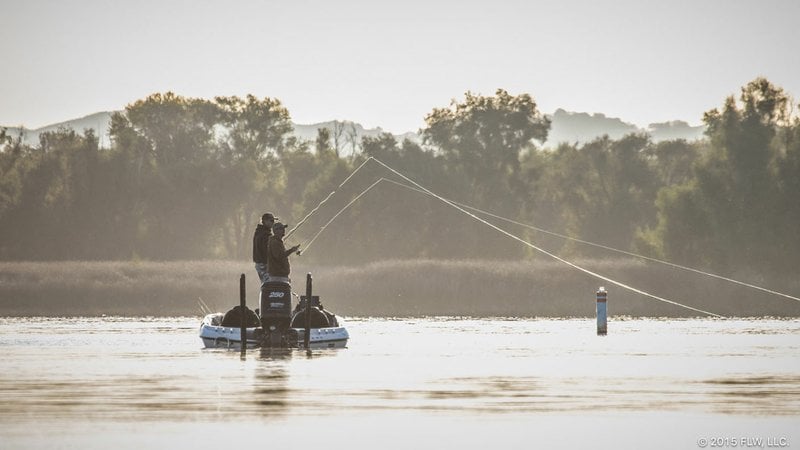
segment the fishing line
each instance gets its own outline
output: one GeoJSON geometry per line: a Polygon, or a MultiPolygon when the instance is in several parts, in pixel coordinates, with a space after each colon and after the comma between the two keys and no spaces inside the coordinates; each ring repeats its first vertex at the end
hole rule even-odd
{"type": "Polygon", "coordinates": [[[202,298],[203,297],[198,297],[198,301],[201,311],[206,315],[213,313],[207,304],[202,298]]]}
{"type": "Polygon", "coordinates": [[[383,167],[417,187],[429,195],[438,199],[474,219],[519,242],[567,265],[583,272],[591,276],[618,286],[622,288],[659,301],[677,306],[714,317],[722,318],[723,316],[686,305],[654,295],[584,268],[562,258],[514,235],[481,218],[450,201],[436,194],[399,172],[374,157],[372,159],[383,167]]]}
{"type": "MultiPolygon", "coordinates": [[[[592,276],[624,288],[651,298],[715,317],[724,317],[720,315],[688,306],[663,298],[654,295],[593,272],[571,263],[516,236],[503,230],[488,222],[462,209],[461,206],[481,212],[476,208],[454,202],[432,193],[408,178],[376,159],[375,161],[412,183],[420,186],[420,190],[386,178],[379,179],[358,195],[346,205],[323,226],[307,243],[302,246],[305,253],[321,233],[338,217],[348,208],[359,199],[373,188],[383,181],[388,181],[398,185],[404,187],[429,195],[442,201],[477,220],[514,239],[528,246],[568,265],[584,272],[592,276]]],[[[514,223],[517,222],[494,215],[490,213],[485,214],[514,223]]],[[[519,223],[517,224],[527,226],[526,224],[519,223]]]]}
{"type": "Polygon", "coordinates": [[[354,198],[338,212],[326,223],[319,230],[312,238],[301,245],[301,252],[305,252],[313,243],[322,232],[338,217],[347,209],[364,195],[377,185],[386,178],[381,178],[375,182],[359,194],[354,198]]]}
{"type": "Polygon", "coordinates": [[[313,209],[301,220],[299,221],[297,225],[286,233],[284,239],[287,239],[289,237],[298,229],[314,214],[318,211],[321,206],[325,203],[343,186],[363,167],[374,157],[369,157],[360,165],[336,188],[331,192],[313,209]]]}
{"type": "Polygon", "coordinates": [[[343,185],[362,167],[372,158],[384,167],[413,184],[420,187],[419,189],[388,178],[381,178],[360,193],[335,215],[309,240],[302,246],[305,252],[329,225],[354,203],[381,182],[386,181],[405,188],[437,198],[466,214],[532,248],[586,273],[643,295],[710,315],[717,316],[716,314],[696,309],[664,299],[604,277],[575,265],[529,243],[461,209],[465,208],[500,220],[550,235],[633,257],[714,278],[796,301],[800,301],[798,297],[716,274],[623,250],[557,233],[500,216],[487,211],[447,199],[437,195],[373,157],[368,157],[337,189],[343,185]]]}
{"type": "Polygon", "coordinates": [[[198,298],[198,305],[201,312],[201,313],[205,316],[211,313],[210,310],[209,310],[205,307],[201,298],[198,298]]]}
{"type": "MultiPolygon", "coordinates": [[[[800,298],[787,294],[727,277],[658,259],[599,244],[560,234],[496,215],[492,213],[460,203],[451,200],[447,200],[454,204],[479,213],[520,226],[561,238],[630,256],[657,263],[718,279],[778,296],[800,302],[800,298]]],[[[379,179],[414,191],[428,195],[431,195],[423,190],[386,178],[379,179]]]]}

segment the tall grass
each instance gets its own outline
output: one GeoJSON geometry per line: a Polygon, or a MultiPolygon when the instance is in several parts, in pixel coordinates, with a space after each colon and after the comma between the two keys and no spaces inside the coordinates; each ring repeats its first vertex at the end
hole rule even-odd
{"type": "MultiPolygon", "coordinates": [[[[438,315],[478,316],[594,316],[594,292],[602,282],[556,262],[503,261],[389,260],[361,266],[327,267],[304,266],[300,258],[293,268],[294,291],[305,292],[305,272],[313,272],[315,293],[320,295],[325,306],[336,313],[348,316],[415,316],[438,315]]],[[[169,315],[201,315],[198,297],[218,311],[224,311],[239,302],[239,273],[246,273],[248,304],[254,308],[258,301],[258,285],[252,264],[232,261],[180,261],[173,262],[0,262],[0,316],[169,315]]],[[[589,260],[579,262],[588,268],[657,295],[695,307],[730,316],[800,316],[800,303],[673,269],[649,265],[633,260],[589,260]]],[[[693,312],[611,286],[605,286],[609,291],[609,313],[613,315],[682,317],[698,315],[693,312]]],[[[800,280],[787,280],[780,286],[770,286],[795,295],[800,294],[800,280]]]]}

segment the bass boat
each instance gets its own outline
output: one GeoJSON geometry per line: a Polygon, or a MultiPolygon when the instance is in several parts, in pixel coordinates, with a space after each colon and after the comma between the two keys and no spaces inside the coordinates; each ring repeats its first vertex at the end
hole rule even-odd
{"type": "MultiPolygon", "coordinates": [[[[308,348],[345,348],[350,335],[341,320],[332,313],[324,309],[318,296],[311,296],[310,303],[306,296],[298,296],[291,291],[291,285],[285,282],[270,282],[262,283],[259,301],[259,308],[253,311],[242,305],[237,305],[225,313],[212,313],[205,316],[200,324],[199,335],[206,348],[241,348],[242,321],[244,321],[246,348],[268,347],[275,348],[305,348],[306,332],[308,326],[308,348]],[[292,309],[292,295],[299,298],[297,305],[292,309]]],[[[244,275],[241,277],[241,292],[244,293],[244,275]]]]}

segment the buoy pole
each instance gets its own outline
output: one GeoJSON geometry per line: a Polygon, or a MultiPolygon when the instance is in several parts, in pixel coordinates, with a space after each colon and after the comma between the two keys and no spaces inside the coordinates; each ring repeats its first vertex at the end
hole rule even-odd
{"type": "Polygon", "coordinates": [[[607,293],[604,287],[600,287],[596,293],[596,305],[597,327],[597,335],[607,335],[607,293]]]}
{"type": "Polygon", "coordinates": [[[241,315],[240,330],[241,354],[241,358],[245,360],[246,354],[246,347],[247,343],[246,330],[246,293],[245,274],[241,274],[240,279],[240,311],[241,315]]]}
{"type": "Polygon", "coordinates": [[[305,321],[305,329],[304,340],[305,348],[308,349],[310,348],[310,325],[312,298],[312,274],[307,272],[306,298],[305,321]]]}

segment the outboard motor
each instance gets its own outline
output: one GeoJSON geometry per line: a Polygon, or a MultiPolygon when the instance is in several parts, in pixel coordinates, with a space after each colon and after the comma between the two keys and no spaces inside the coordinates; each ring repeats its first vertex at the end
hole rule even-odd
{"type": "Polygon", "coordinates": [[[284,335],[289,326],[291,318],[291,287],[288,283],[280,282],[267,282],[262,284],[259,301],[260,305],[261,322],[264,333],[267,346],[274,347],[279,347],[284,345],[283,340],[284,335]]]}

